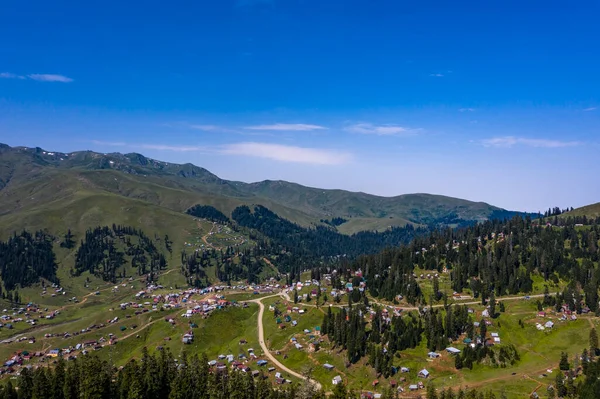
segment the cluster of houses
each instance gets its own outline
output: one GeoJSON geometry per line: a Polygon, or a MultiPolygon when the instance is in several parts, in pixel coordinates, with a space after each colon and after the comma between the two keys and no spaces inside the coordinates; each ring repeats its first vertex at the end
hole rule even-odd
{"type": "MultiPolygon", "coordinates": [[[[11,311],[4,309],[2,315],[0,315],[0,329],[5,329],[12,330],[17,323],[26,323],[35,326],[37,322],[44,319],[48,320],[53,319],[60,313],[58,310],[50,311],[46,308],[42,310],[39,306],[33,303],[29,303],[24,307],[16,308],[12,308],[11,311]]],[[[9,343],[14,342],[15,338],[10,338],[0,342],[1,343],[9,343]]]]}
{"type": "MultiPolygon", "coordinates": [[[[577,316],[566,304],[562,306],[560,312],[560,317],[558,317],[558,321],[573,321],[577,320],[577,316]]],[[[552,320],[548,320],[544,322],[536,322],[536,329],[540,331],[548,330],[554,328],[555,324],[552,320]]],[[[536,316],[540,318],[545,318],[550,317],[548,313],[544,311],[539,311],[536,316]]],[[[584,307],[582,310],[582,313],[589,313],[590,311],[588,307],[584,307]]]]}
{"type": "MultiPolygon", "coordinates": [[[[263,359],[258,359],[258,356],[254,352],[254,348],[250,348],[245,352],[238,355],[237,358],[232,354],[226,355],[219,355],[217,360],[212,360],[207,363],[213,372],[224,372],[228,367],[233,371],[237,371],[245,373],[249,373],[256,378],[261,374],[260,370],[252,370],[249,364],[249,360],[256,361],[257,367],[264,367],[268,365],[268,361],[263,359]]],[[[278,384],[291,383],[291,380],[283,378],[283,376],[278,371],[275,375],[275,382],[278,384]]],[[[275,367],[265,367],[268,373],[275,371],[275,367]]],[[[239,344],[245,344],[246,340],[241,340],[239,344]]],[[[267,378],[265,374],[263,374],[263,378],[267,378]]]]}
{"type": "MultiPolygon", "coordinates": [[[[424,368],[418,372],[417,377],[423,379],[416,383],[408,385],[407,389],[410,391],[416,391],[424,388],[425,386],[422,380],[426,379],[430,377],[430,372],[424,368]]],[[[407,382],[405,377],[401,377],[398,381],[391,379],[389,383],[392,388],[396,389],[399,394],[405,391],[404,387],[399,386],[398,382],[403,383],[407,382]]],[[[381,394],[372,392],[363,392],[360,398],[367,399],[381,398],[383,396],[381,394]]],[[[332,385],[337,385],[343,383],[343,379],[340,375],[336,375],[332,380],[332,385]]],[[[334,369],[334,366],[329,364],[325,364],[324,367],[326,370],[331,371],[334,369]]],[[[401,373],[408,373],[410,370],[406,367],[401,367],[401,373]]],[[[371,383],[374,388],[379,385],[379,380],[375,380],[371,383]]]]}
{"type": "MultiPolygon", "coordinates": [[[[55,297],[58,295],[66,295],[66,291],[61,287],[56,284],[52,284],[51,287],[51,288],[53,291],[51,295],[51,297],[55,297]]],[[[43,296],[47,294],[48,287],[44,286],[43,290],[41,293],[42,297],[43,296]]]]}
{"type": "MultiPolygon", "coordinates": [[[[243,245],[247,242],[247,238],[241,235],[235,235],[233,231],[227,226],[201,218],[194,218],[195,221],[201,221],[199,220],[210,222],[214,225],[208,233],[208,236],[212,236],[216,234],[223,234],[230,235],[230,237],[224,237],[220,238],[220,241],[226,241],[228,247],[238,247],[243,245]]],[[[206,243],[198,236],[195,243],[185,241],[184,244],[187,247],[196,246],[195,252],[206,251],[214,248],[212,244],[206,243]]],[[[239,255],[242,256],[241,252],[239,255]]]]}

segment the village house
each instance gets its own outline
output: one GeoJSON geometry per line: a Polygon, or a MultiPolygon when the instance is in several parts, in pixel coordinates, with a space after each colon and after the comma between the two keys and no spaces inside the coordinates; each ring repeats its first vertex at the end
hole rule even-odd
{"type": "Polygon", "coordinates": [[[193,334],[191,331],[183,335],[182,342],[185,344],[191,344],[193,341],[193,334]]]}
{"type": "Polygon", "coordinates": [[[455,354],[460,354],[461,351],[459,349],[452,347],[447,347],[446,350],[448,352],[451,354],[457,355],[455,354]]]}
{"type": "Polygon", "coordinates": [[[423,368],[420,372],[419,370],[418,377],[421,378],[428,378],[430,374],[428,370],[424,369],[423,368]]]}

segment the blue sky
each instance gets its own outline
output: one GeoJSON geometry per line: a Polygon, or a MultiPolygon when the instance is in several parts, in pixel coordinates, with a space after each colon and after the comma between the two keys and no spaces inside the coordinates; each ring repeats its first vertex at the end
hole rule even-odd
{"type": "Polygon", "coordinates": [[[385,196],[424,191],[482,201],[510,209],[537,211],[553,206],[579,206],[600,201],[597,158],[600,153],[600,101],[599,2],[517,1],[406,2],[397,0],[231,0],[184,2],[145,1],[100,3],[32,0],[7,2],[0,13],[0,143],[39,147],[57,151],[90,149],[102,152],[138,152],[160,160],[198,164],[227,179],[247,181],[282,179],[312,186],[363,191],[385,196]]]}

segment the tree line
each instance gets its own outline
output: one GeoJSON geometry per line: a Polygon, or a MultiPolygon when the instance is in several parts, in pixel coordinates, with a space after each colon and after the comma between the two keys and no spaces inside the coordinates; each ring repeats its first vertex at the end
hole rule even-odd
{"type": "Polygon", "coordinates": [[[188,357],[184,351],[180,359],[175,359],[168,350],[159,350],[155,355],[149,355],[145,347],[141,359],[129,361],[125,366],[119,368],[93,355],[85,355],[69,362],[59,359],[54,367],[41,367],[34,369],[23,368],[15,386],[11,380],[0,388],[0,399],[231,399],[306,399],[310,398],[325,399],[324,393],[316,391],[310,384],[300,385],[288,385],[282,389],[274,389],[262,373],[256,379],[249,373],[228,370],[218,371],[208,366],[208,359],[205,355],[188,357]]]}
{"type": "Polygon", "coordinates": [[[369,282],[368,287],[371,295],[392,301],[399,295],[405,296],[411,303],[428,300],[423,297],[414,271],[415,267],[437,273],[447,270],[451,278],[451,288],[458,293],[469,287],[475,298],[481,298],[483,303],[493,294],[497,296],[531,292],[533,285],[532,274],[538,274],[551,283],[558,283],[559,279],[573,282],[572,291],[577,291],[577,287],[583,287],[591,309],[595,311],[598,305],[597,287],[600,282],[599,259],[600,218],[570,218],[559,221],[559,226],[546,224],[540,221],[518,215],[508,220],[492,220],[464,228],[434,230],[428,234],[416,235],[410,243],[396,248],[388,248],[376,254],[359,256],[355,261],[340,260],[338,268],[349,277],[353,271],[361,270],[365,279],[369,282]]]}
{"type": "Polygon", "coordinates": [[[211,206],[207,205],[195,205],[189,209],[185,212],[191,215],[196,217],[219,223],[226,224],[230,222],[230,220],[227,216],[217,209],[211,206]]]}
{"type": "MultiPolygon", "coordinates": [[[[101,277],[104,281],[116,282],[118,277],[122,278],[126,277],[125,265],[127,264],[125,256],[129,257],[132,268],[137,271],[137,275],[153,274],[168,267],[166,259],[153,242],[143,231],[130,226],[122,226],[113,224],[112,228],[107,226],[98,226],[87,230],[75,255],[75,263],[71,273],[77,277],[86,271],[101,277]]],[[[165,244],[169,241],[165,240],[165,244]]]]}
{"type": "Polygon", "coordinates": [[[8,291],[14,290],[17,286],[26,287],[38,282],[41,277],[52,282],[58,283],[58,279],[56,275],[57,266],[55,254],[53,250],[53,237],[42,231],[37,231],[33,233],[24,231],[19,234],[14,234],[6,241],[0,241],[0,275],[4,284],[4,288],[8,291]]]}

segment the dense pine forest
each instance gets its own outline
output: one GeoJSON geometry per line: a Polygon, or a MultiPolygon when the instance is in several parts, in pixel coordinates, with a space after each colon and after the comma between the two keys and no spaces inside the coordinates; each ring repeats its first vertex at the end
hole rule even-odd
{"type": "Polygon", "coordinates": [[[193,216],[224,224],[229,223],[230,219],[225,215],[214,207],[206,205],[196,205],[191,208],[187,210],[187,213],[193,216]]]}
{"type": "Polygon", "coordinates": [[[232,281],[244,280],[250,283],[260,283],[260,275],[266,263],[261,258],[269,254],[266,243],[262,246],[256,246],[248,248],[238,249],[232,247],[228,247],[221,249],[210,249],[203,251],[194,251],[189,253],[184,250],[181,254],[181,269],[189,284],[197,288],[202,288],[210,285],[210,281],[206,272],[208,268],[214,266],[217,279],[230,285],[232,281]]]}
{"type": "Polygon", "coordinates": [[[232,213],[232,219],[241,226],[257,230],[271,240],[275,246],[293,253],[297,256],[318,258],[344,256],[352,258],[365,253],[374,253],[384,248],[408,243],[419,234],[425,233],[426,229],[414,228],[411,224],[404,227],[395,227],[383,232],[360,232],[351,236],[340,234],[334,229],[323,226],[317,226],[311,229],[307,229],[282,218],[263,206],[255,206],[253,213],[248,206],[242,206],[235,209],[232,213]]]}
{"type": "Polygon", "coordinates": [[[131,267],[136,271],[138,275],[153,274],[168,267],[165,257],[158,249],[151,238],[147,237],[143,231],[132,227],[112,225],[112,228],[105,226],[87,230],[76,253],[76,259],[72,274],[77,276],[86,271],[101,277],[104,281],[116,282],[117,277],[126,277],[126,271],[124,267],[127,263],[125,256],[129,256],[131,267]],[[124,246],[124,250],[119,249],[124,246]]]}
{"type": "Polygon", "coordinates": [[[360,256],[356,261],[347,263],[342,269],[361,270],[365,279],[369,282],[369,290],[373,296],[392,300],[398,295],[406,296],[409,302],[433,300],[430,298],[423,298],[413,272],[415,267],[440,273],[446,269],[451,277],[453,289],[458,292],[470,287],[475,297],[486,301],[493,294],[497,296],[530,292],[533,284],[532,275],[537,274],[547,280],[556,282],[560,279],[572,282],[568,292],[581,296],[581,287],[587,295],[586,304],[594,311],[598,310],[597,289],[600,278],[598,263],[600,256],[598,241],[600,237],[600,220],[583,217],[571,218],[554,218],[548,223],[526,217],[516,216],[509,220],[501,221],[489,221],[465,228],[437,230],[425,235],[417,235],[411,243],[400,247],[387,249],[377,254],[360,256]]]}
{"type": "Polygon", "coordinates": [[[0,243],[0,275],[7,291],[14,290],[17,286],[25,287],[38,282],[41,277],[52,282],[58,282],[56,275],[56,271],[57,267],[55,254],[53,250],[53,237],[42,231],[37,231],[34,234],[24,231],[19,234],[15,234],[6,241],[0,243]]]}
{"type": "MultiPolygon", "coordinates": [[[[184,352],[178,362],[168,350],[161,350],[151,357],[145,350],[140,360],[132,360],[123,367],[118,368],[92,355],[87,356],[67,362],[60,358],[53,367],[42,367],[35,369],[24,369],[16,381],[10,380],[0,388],[0,399],[314,399],[359,399],[362,393],[348,390],[344,384],[338,384],[327,397],[323,391],[318,391],[308,383],[286,385],[278,389],[273,388],[267,379],[261,374],[254,379],[250,373],[209,368],[206,356],[187,356],[184,352]]],[[[430,384],[427,391],[427,399],[503,399],[491,393],[480,390],[442,390],[440,394],[435,391],[434,386],[430,384]]],[[[390,399],[397,398],[396,392],[389,388],[382,394],[381,399],[390,399]]],[[[589,369],[593,368],[591,362],[589,369]]]]}
{"type": "Polygon", "coordinates": [[[145,350],[141,359],[131,361],[119,369],[91,354],[67,363],[61,358],[53,368],[42,367],[35,369],[24,368],[15,386],[11,380],[0,389],[0,399],[168,399],[226,399],[230,398],[249,399],[267,399],[324,398],[324,394],[314,391],[310,386],[304,387],[291,386],[287,389],[275,390],[267,380],[260,377],[255,379],[248,373],[224,370],[220,371],[208,368],[208,358],[195,356],[189,358],[184,354],[178,362],[167,350],[162,350],[152,357],[145,350]]]}
{"type": "MultiPolygon", "coordinates": [[[[16,381],[9,380],[6,384],[0,387],[0,399],[202,399],[325,399],[359,399],[361,392],[350,391],[342,384],[336,385],[332,393],[327,396],[323,391],[318,391],[308,383],[289,385],[280,389],[274,389],[261,373],[256,379],[248,373],[224,370],[218,371],[209,367],[206,356],[188,358],[184,352],[178,363],[168,351],[159,351],[155,356],[149,356],[146,351],[140,360],[132,360],[123,367],[117,368],[91,355],[68,362],[59,359],[54,367],[42,367],[35,369],[24,369],[16,381]]],[[[502,399],[503,395],[498,396],[491,392],[482,390],[444,389],[436,390],[434,384],[428,384],[427,399],[502,399]]],[[[594,386],[585,384],[577,389],[581,391],[580,398],[593,398],[594,386]]],[[[388,387],[383,393],[381,399],[396,399],[398,394],[388,387]]],[[[590,374],[597,373],[598,362],[587,362],[587,369],[590,374]]],[[[575,392],[576,388],[572,384],[559,386],[558,389],[569,389],[575,392]]]]}
{"type": "Polygon", "coordinates": [[[363,316],[367,311],[363,304],[356,306],[350,306],[348,310],[344,308],[334,314],[330,307],[324,316],[320,332],[328,337],[335,347],[346,350],[348,364],[355,363],[365,356],[369,356],[369,364],[380,374],[387,378],[394,373],[392,367],[394,355],[399,351],[418,346],[421,341],[423,329],[421,319],[414,313],[404,316],[384,317],[381,309],[377,309],[372,315],[370,328],[367,329],[367,325],[363,316]]]}

